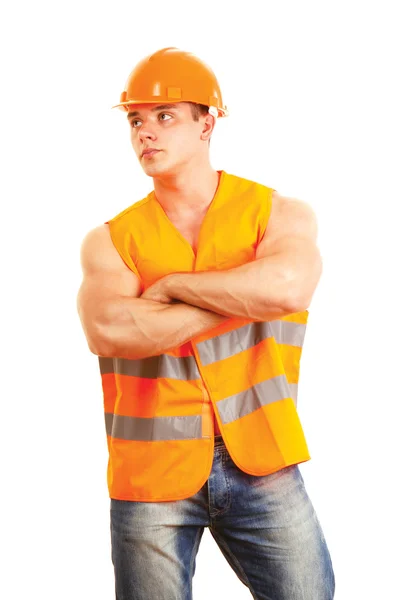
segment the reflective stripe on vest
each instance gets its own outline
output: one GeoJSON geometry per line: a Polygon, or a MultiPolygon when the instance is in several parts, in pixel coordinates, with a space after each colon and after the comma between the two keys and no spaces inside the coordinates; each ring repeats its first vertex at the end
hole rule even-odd
{"type": "Polygon", "coordinates": [[[180,416],[168,417],[145,418],[135,417],[130,417],[109,413],[105,413],[106,430],[108,435],[117,438],[125,440],[150,441],[155,440],[168,440],[201,439],[201,415],[178,417],[180,416]]]}
{"type": "MultiPolygon", "coordinates": [[[[200,343],[196,346],[204,366],[223,359],[260,343],[263,339],[274,337],[277,343],[301,347],[304,340],[306,325],[282,320],[267,322],[255,322],[200,343]]],[[[201,438],[201,415],[143,418],[123,416],[112,413],[105,413],[106,431],[111,437],[129,440],[172,440],[201,438]]],[[[164,354],[159,356],[133,360],[131,359],[99,357],[101,374],[111,373],[152,379],[163,378],[187,380],[201,379],[195,357],[176,357],[164,354]]],[[[297,400],[297,384],[288,384],[285,374],[280,375],[253,386],[242,392],[218,401],[217,406],[223,424],[233,421],[258,409],[260,406],[290,397],[297,400]]]]}

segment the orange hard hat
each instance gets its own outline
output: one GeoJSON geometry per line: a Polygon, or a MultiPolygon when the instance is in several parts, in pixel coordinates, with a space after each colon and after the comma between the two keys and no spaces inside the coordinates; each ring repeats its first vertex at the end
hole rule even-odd
{"type": "Polygon", "coordinates": [[[120,103],[112,107],[127,111],[129,104],[192,102],[210,106],[209,112],[216,117],[224,117],[228,115],[227,107],[223,105],[220,88],[215,75],[209,66],[191,53],[183,51],[173,47],[169,47],[158,51],[146,57],[139,62],[130,74],[120,98],[120,103]]]}

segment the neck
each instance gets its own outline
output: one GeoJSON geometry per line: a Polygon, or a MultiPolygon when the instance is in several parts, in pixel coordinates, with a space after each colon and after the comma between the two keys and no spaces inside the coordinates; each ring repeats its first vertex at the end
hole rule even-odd
{"type": "Polygon", "coordinates": [[[177,218],[182,217],[201,215],[206,212],[208,207],[212,201],[218,186],[220,173],[213,169],[209,164],[202,168],[189,168],[167,177],[153,178],[155,195],[158,201],[161,205],[166,213],[177,218]]]}

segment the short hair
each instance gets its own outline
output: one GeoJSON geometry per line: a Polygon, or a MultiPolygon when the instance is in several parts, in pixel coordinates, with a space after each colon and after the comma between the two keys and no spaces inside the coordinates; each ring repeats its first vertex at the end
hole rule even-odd
{"type": "Polygon", "coordinates": [[[190,104],[192,115],[194,121],[199,121],[200,116],[204,116],[208,114],[209,112],[209,108],[207,105],[190,102],[190,104]]]}

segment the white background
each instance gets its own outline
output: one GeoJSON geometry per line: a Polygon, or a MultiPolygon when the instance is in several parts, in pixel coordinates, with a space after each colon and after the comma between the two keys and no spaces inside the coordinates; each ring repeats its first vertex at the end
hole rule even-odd
{"type": "MultiPolygon", "coordinates": [[[[76,297],[81,282],[80,245],[85,233],[149,193],[153,181],[144,175],[130,145],[128,125],[123,112],[109,108],[118,101],[129,72],[141,58],[168,45],[191,51],[211,65],[219,80],[231,117],[218,121],[211,146],[212,166],[257,181],[310,203],[317,215],[324,272],[312,303],[303,354],[298,407],[313,460],[300,467],[329,545],[337,580],[336,600],[367,600],[398,597],[398,470],[399,342],[398,245],[399,165],[399,25],[395,2],[176,2],[81,2],[4,3],[1,18],[1,81],[2,319],[1,535],[2,557],[1,597],[9,600],[38,597],[42,600],[110,600],[115,597],[109,530],[109,501],[106,484],[107,453],[100,378],[96,357],[88,351],[76,309],[76,297]]],[[[199,551],[194,582],[194,600],[218,598],[250,599],[250,593],[236,577],[206,529],[199,551]]]]}

